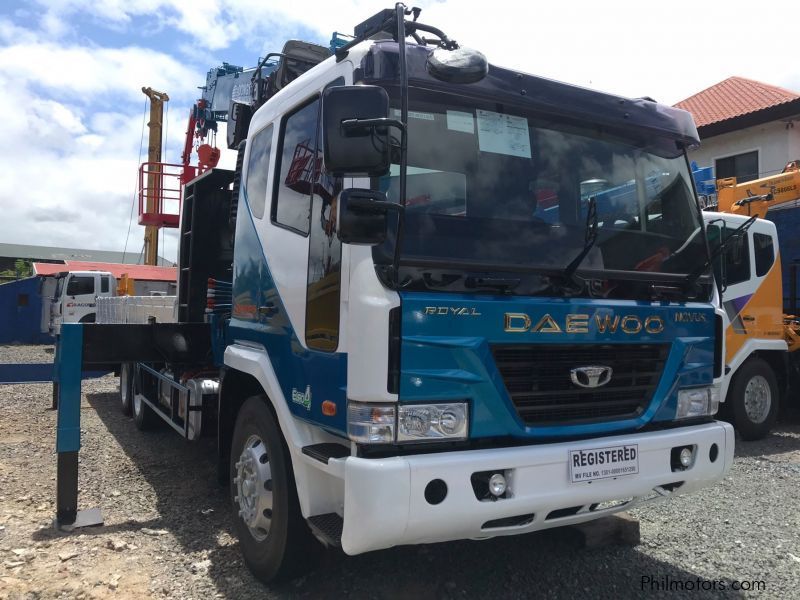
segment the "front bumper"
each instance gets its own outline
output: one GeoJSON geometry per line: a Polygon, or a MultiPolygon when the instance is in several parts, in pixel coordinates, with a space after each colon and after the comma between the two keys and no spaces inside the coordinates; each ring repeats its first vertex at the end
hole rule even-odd
{"type": "Polygon", "coordinates": [[[404,544],[430,543],[469,538],[481,538],[522,533],[585,521],[630,508],[645,501],[672,495],[663,486],[680,483],[675,493],[692,492],[722,479],[732,466],[734,448],[734,430],[728,423],[715,422],[667,430],[532,446],[454,452],[375,459],[348,457],[344,459],[345,493],[342,545],[345,552],[352,555],[404,544]],[[623,445],[638,444],[639,474],[578,483],[569,483],[568,451],[623,445]],[[495,501],[477,499],[470,481],[473,472],[504,470],[509,472],[511,497],[495,501]],[[686,471],[672,472],[670,460],[672,447],[697,445],[696,460],[686,471]],[[432,506],[425,498],[425,487],[433,479],[442,479],[447,485],[447,495],[441,503],[432,506]],[[488,522],[528,515],[520,525],[496,526],[488,522]],[[629,499],[610,508],[591,508],[598,503],[629,499]],[[717,447],[716,459],[711,461],[712,445],[717,447]]]}

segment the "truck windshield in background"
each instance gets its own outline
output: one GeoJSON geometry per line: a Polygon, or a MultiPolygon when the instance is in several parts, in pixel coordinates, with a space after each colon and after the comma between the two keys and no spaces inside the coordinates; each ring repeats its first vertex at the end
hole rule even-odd
{"type": "MultiPolygon", "coordinates": [[[[707,248],[683,150],[674,141],[642,136],[641,140],[614,135],[597,126],[577,125],[493,103],[411,89],[408,125],[408,167],[405,227],[402,236],[401,265],[454,268],[464,265],[491,273],[507,269],[514,272],[563,270],[583,251],[587,236],[587,211],[593,197],[597,215],[597,240],[580,265],[580,272],[597,279],[615,271],[614,277],[625,279],[625,272],[652,273],[654,279],[689,274],[707,260],[707,248]]],[[[399,168],[395,163],[389,174],[372,182],[393,201],[398,202],[399,168]]],[[[383,262],[391,255],[393,240],[376,249],[376,262],[383,262]]]]}

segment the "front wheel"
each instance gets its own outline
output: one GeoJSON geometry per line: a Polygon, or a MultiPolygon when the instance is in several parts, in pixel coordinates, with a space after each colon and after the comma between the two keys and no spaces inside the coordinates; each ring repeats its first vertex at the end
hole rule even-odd
{"type": "Polygon", "coordinates": [[[246,564],[256,577],[266,583],[290,579],[312,568],[321,550],[321,546],[313,536],[301,514],[289,452],[275,418],[263,396],[253,396],[245,402],[238,414],[232,440],[230,470],[230,492],[235,514],[235,528],[246,564]]]}
{"type": "Polygon", "coordinates": [[[768,434],[775,422],[778,412],[779,398],[777,381],[774,372],[767,362],[758,358],[750,358],[742,365],[734,376],[728,395],[734,426],[744,440],[759,440],[768,434]]]}

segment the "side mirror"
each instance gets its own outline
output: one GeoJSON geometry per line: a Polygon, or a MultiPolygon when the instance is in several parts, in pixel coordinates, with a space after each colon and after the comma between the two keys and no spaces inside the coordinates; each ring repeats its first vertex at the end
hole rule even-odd
{"type": "Polygon", "coordinates": [[[400,211],[404,207],[387,201],[386,193],[374,190],[353,188],[343,190],[338,196],[338,238],[344,243],[368,245],[377,245],[382,243],[386,240],[388,225],[388,213],[392,210],[400,211]]]}
{"type": "Polygon", "coordinates": [[[359,174],[378,176],[388,172],[390,164],[390,148],[387,124],[379,124],[378,121],[388,119],[389,111],[389,100],[387,92],[380,86],[339,86],[326,89],[323,94],[322,107],[324,163],[327,172],[339,176],[359,174]]]}

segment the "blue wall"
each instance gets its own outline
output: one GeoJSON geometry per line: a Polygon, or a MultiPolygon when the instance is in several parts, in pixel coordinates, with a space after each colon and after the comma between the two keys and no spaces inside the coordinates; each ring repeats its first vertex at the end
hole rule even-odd
{"type": "Polygon", "coordinates": [[[40,326],[42,311],[42,299],[40,293],[40,279],[36,277],[32,277],[0,285],[0,343],[11,343],[44,344],[53,343],[53,337],[40,332],[40,326]]]}

